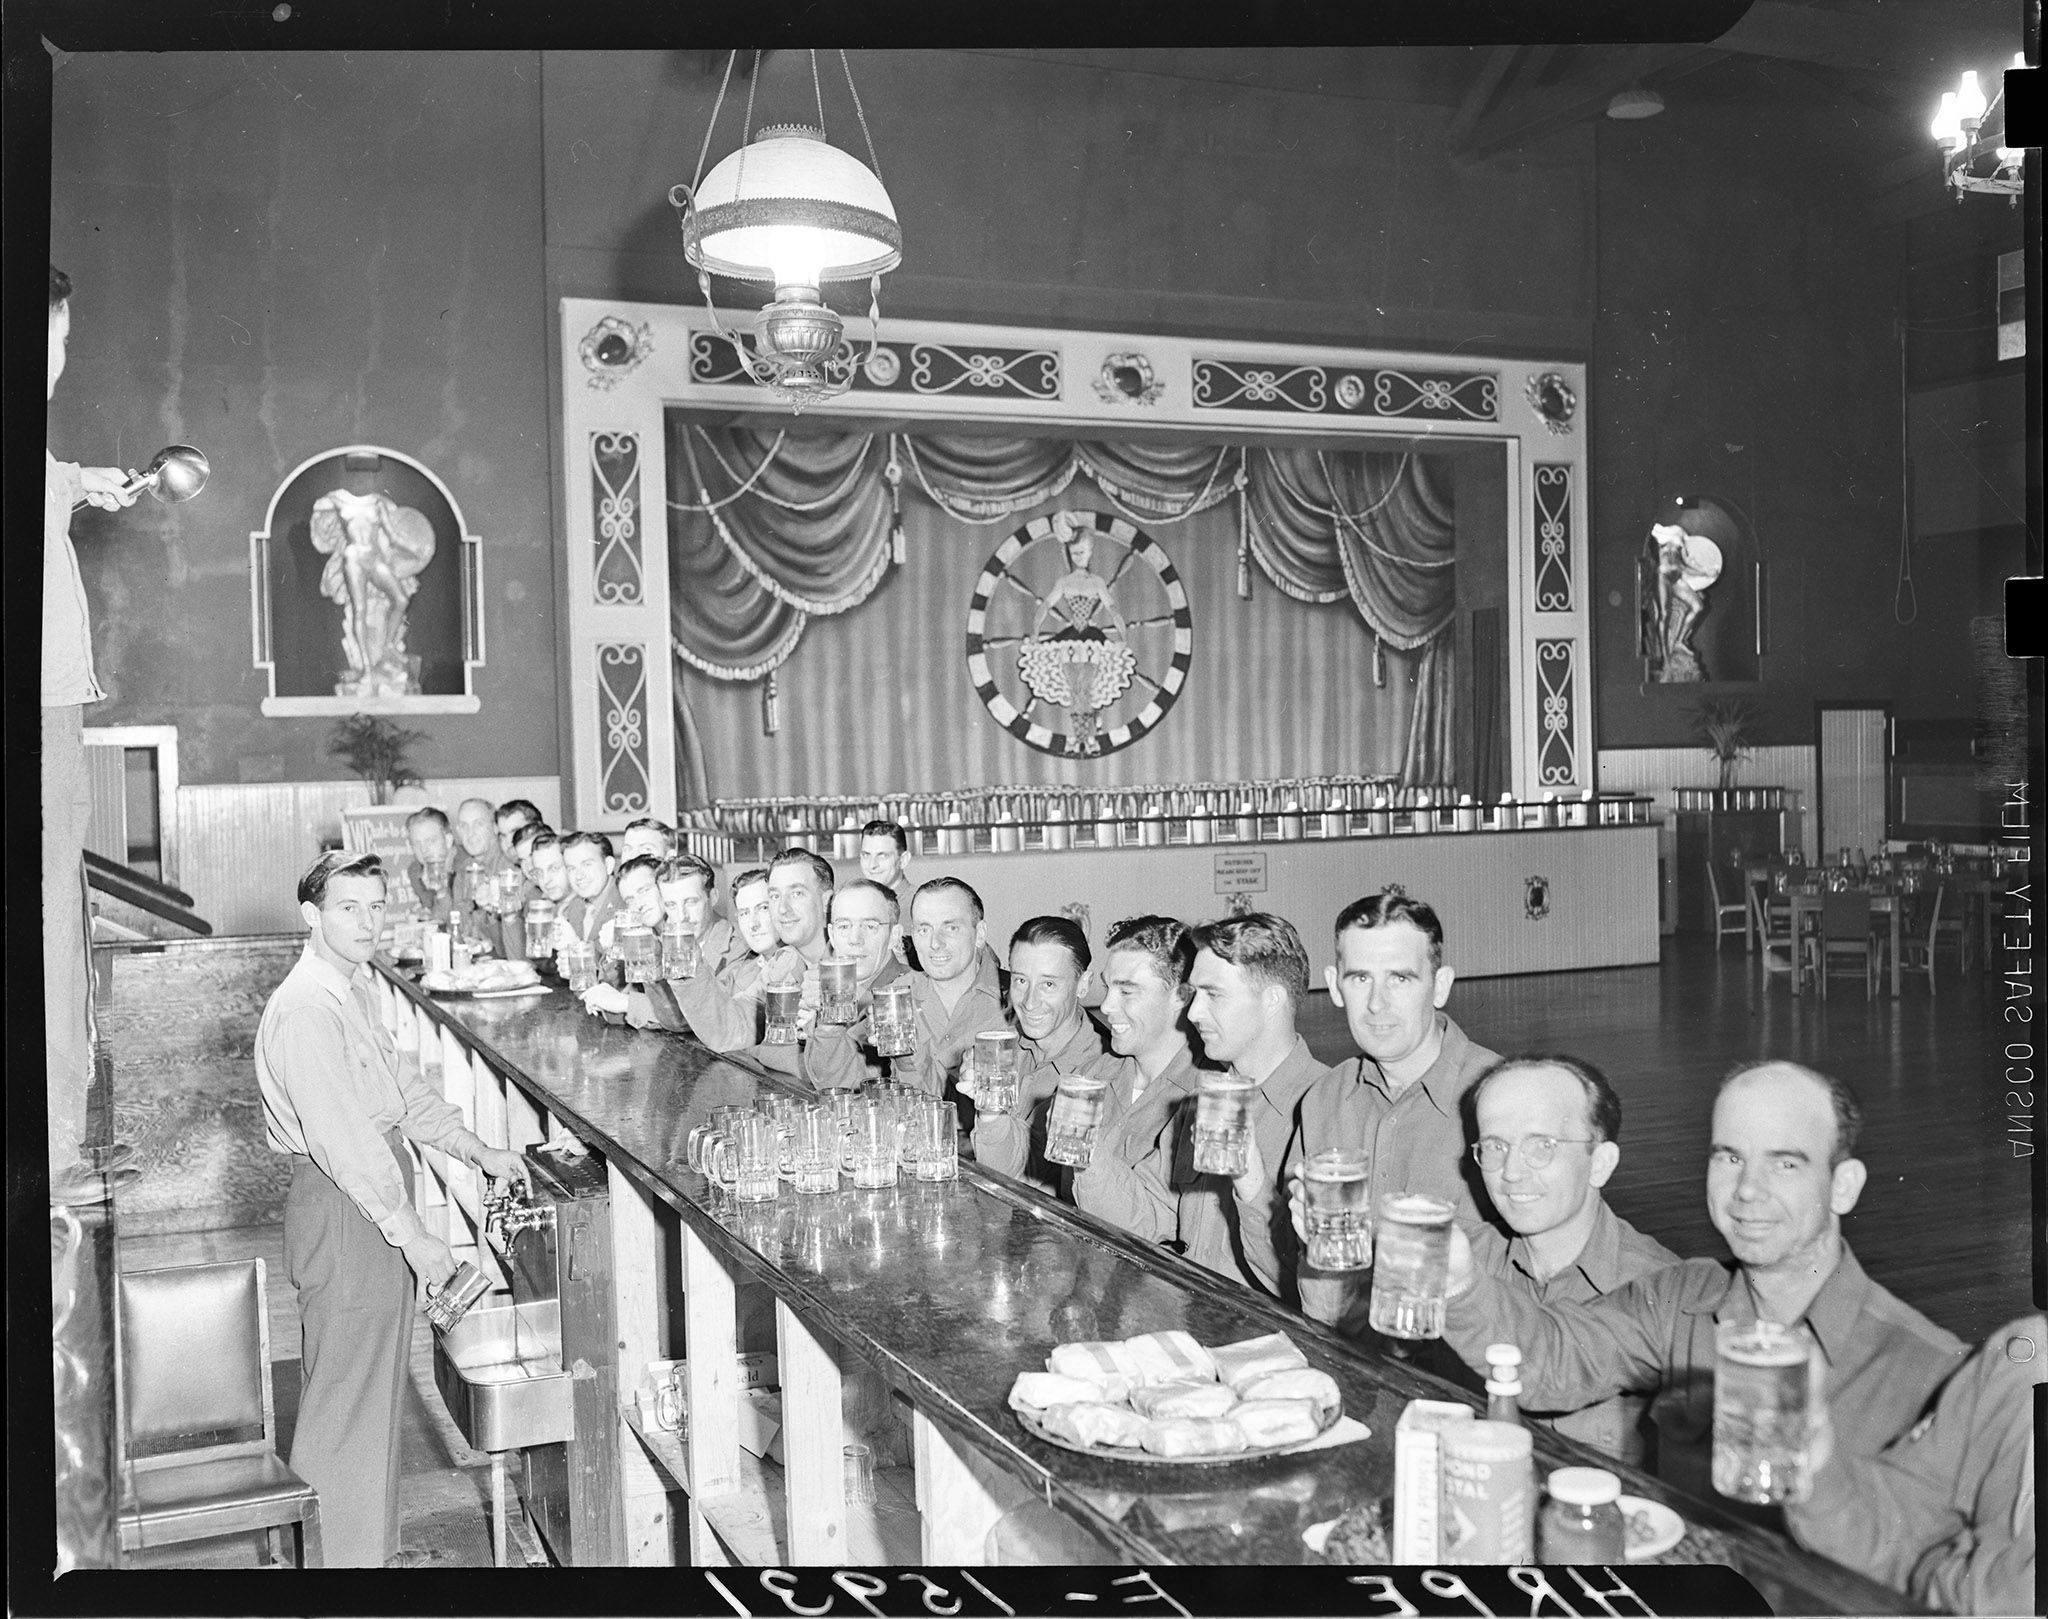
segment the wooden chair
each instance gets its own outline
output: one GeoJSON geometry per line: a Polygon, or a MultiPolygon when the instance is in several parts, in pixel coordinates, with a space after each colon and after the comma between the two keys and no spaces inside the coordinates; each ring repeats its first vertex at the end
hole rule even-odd
{"type": "Polygon", "coordinates": [[[1867,891],[1851,890],[1823,894],[1819,930],[1807,940],[1810,963],[1819,980],[1822,998],[1826,999],[1828,982],[1837,960],[1856,959],[1857,969],[1865,979],[1867,997],[1874,1000],[1884,948],[1871,932],[1871,897],[1867,891]]]}
{"type": "Polygon", "coordinates": [[[263,1261],[259,1259],[122,1273],[116,1315],[117,1395],[121,1490],[118,1527],[124,1551],[264,1530],[274,1559],[280,1554],[283,1526],[296,1525],[300,1568],[321,1566],[318,1494],[277,1457],[263,1261]]]}
{"type": "Polygon", "coordinates": [[[1790,876],[1789,868],[1775,864],[1769,867],[1767,878],[1753,889],[1757,937],[1768,969],[1773,948],[1782,951],[1786,970],[1793,964],[1796,943],[1792,936],[1792,908],[1786,888],[1790,876]]]}
{"type": "Polygon", "coordinates": [[[1945,884],[1935,889],[1924,935],[1902,933],[1900,947],[1901,971],[1926,973],[1931,997],[1936,992],[1935,959],[1937,950],[1946,947],[1956,950],[1958,971],[1967,972],[1969,963],[1969,934],[1961,917],[1944,915],[1949,890],[1945,884]]]}
{"type": "Polygon", "coordinates": [[[1732,934],[1744,939],[1746,951],[1751,948],[1748,918],[1748,905],[1746,899],[1723,902],[1717,872],[1712,859],[1706,862],[1710,893],[1714,914],[1715,935],[1717,954],[1721,940],[1732,934]]]}

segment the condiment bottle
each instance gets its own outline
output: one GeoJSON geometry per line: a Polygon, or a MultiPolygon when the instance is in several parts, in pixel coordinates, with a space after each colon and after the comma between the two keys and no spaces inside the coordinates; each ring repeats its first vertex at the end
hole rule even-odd
{"type": "Polygon", "coordinates": [[[1619,1565],[1626,1561],[1626,1524],[1619,1505],[1620,1480],[1605,1469],[1575,1467],[1555,1470],[1548,1475],[1548,1494],[1539,1519],[1539,1556],[1545,1564],[1619,1565]]]}
{"type": "Polygon", "coordinates": [[[1522,1357],[1518,1348],[1511,1344],[1492,1344],[1485,1350],[1488,1367],[1486,1386],[1488,1398],[1487,1420],[1516,1424],[1520,1424],[1519,1400],[1523,1391],[1518,1372],[1522,1357]]]}

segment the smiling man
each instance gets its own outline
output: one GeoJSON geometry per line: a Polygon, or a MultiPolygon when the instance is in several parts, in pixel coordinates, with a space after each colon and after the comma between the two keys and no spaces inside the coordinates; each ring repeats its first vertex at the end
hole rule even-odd
{"type": "Polygon", "coordinates": [[[1708,1212],[1734,1260],[1686,1259],[1583,1303],[1544,1302],[1476,1265],[1464,1231],[1453,1229],[1445,1339],[1474,1370],[1484,1369],[1487,1344],[1513,1341],[1523,1352],[1524,1403],[1539,1410],[1572,1410],[1624,1393],[1649,1395],[1658,1437],[1658,1471],[1672,1485],[1709,1496],[1716,1322],[1805,1322],[1817,1341],[1836,1447],[1850,1457],[1873,1457],[1913,1424],[1962,1356],[1964,1345],[1866,1276],[1841,1234],[1841,1221],[1861,1197],[1867,1169],[1854,1155],[1862,1111],[1848,1085],[1794,1063],[1772,1062],[1739,1068],[1723,1082],[1714,1104],[1706,1182],[1708,1212]]]}
{"type": "MultiPolygon", "coordinates": [[[[701,948],[695,976],[683,981],[664,981],[650,985],[645,999],[652,1025],[692,1034],[712,1051],[729,1052],[757,1045],[762,1036],[763,968],[766,955],[777,948],[766,868],[756,867],[738,873],[731,885],[735,930],[742,942],[740,952],[721,963],[701,948]]],[[[628,1008],[628,1021],[636,1021],[634,1009],[628,1008]]]]}
{"type": "Polygon", "coordinates": [[[1104,1053],[1100,1033],[1081,1003],[1090,983],[1091,952],[1081,928],[1065,916],[1038,916],[1025,921],[1011,937],[1009,971],[1010,1010],[1020,1037],[1018,1101],[1014,1113],[992,1114],[978,1108],[972,1136],[977,1161],[1051,1192],[1057,1187],[1058,1169],[1043,1158],[1047,1107],[1062,1077],[1089,1072],[1104,1053]]]}
{"type": "MultiPolygon", "coordinates": [[[[1516,1235],[1502,1244],[1489,1226],[1474,1227],[1475,1251],[1495,1250],[1494,1273],[1517,1279],[1544,1302],[1588,1302],[1628,1281],[1678,1262],[1678,1256],[1613,1213],[1600,1193],[1620,1162],[1621,1101],[1610,1082],[1593,1064],[1566,1056],[1520,1056],[1502,1059],[1482,1075],[1471,1092],[1479,1138],[1472,1150],[1493,1207],[1516,1235]]],[[[1624,1393],[1575,1411],[1551,1414],[1523,1404],[1526,1415],[1622,1460],[1641,1466],[1646,1456],[1646,1399],[1624,1393]]]]}
{"type": "Polygon", "coordinates": [[[861,1011],[852,1025],[813,1023],[803,1048],[799,1071],[818,1089],[854,1088],[888,1073],[892,1063],[870,1050],[868,1010],[875,987],[892,981],[905,972],[895,952],[901,936],[898,901],[893,891],[862,877],[841,885],[832,896],[828,934],[832,955],[853,960],[856,967],[856,999],[861,1011]]]}
{"type": "Polygon", "coordinates": [[[297,1291],[302,1330],[302,1395],[289,1465],[320,1492],[325,1560],[329,1566],[379,1566],[398,1554],[399,1427],[402,1396],[408,1389],[414,1273],[432,1286],[446,1283],[457,1268],[448,1245],[424,1226],[412,1203],[412,1174],[403,1139],[438,1148],[501,1181],[527,1178],[521,1155],[489,1146],[463,1126],[460,1113],[427,1083],[414,1056],[398,1045],[377,1008],[367,964],[376,949],[385,906],[385,875],[377,855],[334,852],[322,856],[298,883],[299,912],[310,932],[303,956],[270,998],[258,1027],[254,1052],[269,1148],[292,1157],[292,1178],[284,1210],[283,1269],[297,1291]]]}
{"type": "Polygon", "coordinates": [[[534,884],[542,895],[562,908],[573,895],[562,838],[554,832],[544,829],[531,839],[530,854],[534,884]]]}
{"type": "Polygon", "coordinates": [[[562,858],[571,892],[559,919],[560,926],[579,941],[596,945],[601,926],[616,913],[621,902],[613,876],[617,863],[609,837],[594,831],[575,831],[561,841],[562,858]]]}
{"type": "Polygon", "coordinates": [[[459,803],[453,826],[458,850],[453,861],[453,900],[458,917],[468,918],[472,912],[481,909],[485,914],[475,919],[476,930],[495,938],[495,914],[491,909],[491,886],[497,873],[510,857],[501,849],[497,833],[495,808],[488,800],[472,797],[459,803]]]}
{"type": "Polygon", "coordinates": [[[987,949],[983,904],[976,890],[958,878],[942,877],[927,881],[914,892],[909,910],[917,971],[910,973],[915,1029],[913,1053],[894,1060],[892,1078],[933,1098],[947,1095],[959,1078],[962,1062],[979,1032],[1005,1027],[1006,976],[987,949]]]}
{"type": "Polygon", "coordinates": [[[1101,1016],[1109,1031],[1112,1053],[1094,1071],[1110,1085],[1096,1147],[1086,1168],[1066,1171],[1066,1192],[1077,1206],[1143,1239],[1187,1251],[1189,1230],[1198,1217],[1195,1209],[1182,1210],[1191,1198],[1214,1202],[1228,1191],[1209,1176],[1193,1177],[1184,1190],[1176,1181],[1176,1149],[1198,1076],[1187,1034],[1188,976],[1196,954],[1189,928],[1176,919],[1144,915],[1115,924],[1106,939],[1101,1016]]]}

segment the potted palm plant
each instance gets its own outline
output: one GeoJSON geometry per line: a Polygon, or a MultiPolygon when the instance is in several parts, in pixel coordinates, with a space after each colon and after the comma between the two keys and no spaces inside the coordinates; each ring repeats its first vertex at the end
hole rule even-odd
{"type": "Polygon", "coordinates": [[[345,808],[342,813],[345,846],[354,851],[374,851],[392,858],[404,851],[404,823],[411,807],[392,803],[401,788],[423,785],[423,778],[410,759],[411,748],[428,737],[426,732],[402,728],[383,716],[360,713],[338,720],[330,734],[328,753],[369,786],[372,796],[371,806],[345,808]]]}
{"type": "Polygon", "coordinates": [[[1720,789],[1733,787],[1738,764],[1753,748],[1764,717],[1762,707],[1747,698],[1703,698],[1693,709],[1692,716],[1695,734],[1718,763],[1720,789]]]}

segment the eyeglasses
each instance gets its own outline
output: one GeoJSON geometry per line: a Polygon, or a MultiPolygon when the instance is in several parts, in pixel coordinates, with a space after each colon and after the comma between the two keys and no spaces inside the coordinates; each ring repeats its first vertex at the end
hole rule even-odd
{"type": "Polygon", "coordinates": [[[1525,1165],[1532,1170],[1540,1170],[1550,1165],[1560,1144],[1594,1145],[1594,1138],[1558,1138],[1539,1135],[1526,1138],[1518,1144],[1495,1137],[1484,1137],[1471,1148],[1472,1155],[1482,1169],[1496,1171],[1504,1167],[1511,1152],[1518,1145],[1525,1165]]]}

